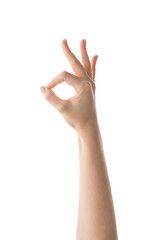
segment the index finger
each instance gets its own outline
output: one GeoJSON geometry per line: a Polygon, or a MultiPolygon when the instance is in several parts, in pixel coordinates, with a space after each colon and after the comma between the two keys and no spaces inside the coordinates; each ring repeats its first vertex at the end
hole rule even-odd
{"type": "Polygon", "coordinates": [[[49,88],[53,88],[57,85],[60,84],[65,81],[66,83],[70,85],[74,88],[76,92],[79,92],[83,82],[82,81],[81,79],[80,79],[76,76],[66,71],[64,71],[62,72],[54,78],[52,79],[50,83],[45,86],[49,88]]]}
{"type": "Polygon", "coordinates": [[[87,76],[85,71],[81,63],[80,62],[71,51],[69,47],[66,39],[64,39],[61,44],[62,50],[64,51],[65,55],[66,56],[68,60],[71,65],[72,69],[77,76],[81,78],[86,78],[87,76]]]}

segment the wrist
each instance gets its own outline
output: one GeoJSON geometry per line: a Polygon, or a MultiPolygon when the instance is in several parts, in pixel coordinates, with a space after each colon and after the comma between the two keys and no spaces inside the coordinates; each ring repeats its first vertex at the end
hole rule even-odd
{"type": "Polygon", "coordinates": [[[90,142],[94,140],[100,136],[100,131],[98,122],[97,118],[93,121],[87,122],[86,124],[81,127],[77,129],[77,134],[79,141],[81,141],[85,143],[90,142]]]}

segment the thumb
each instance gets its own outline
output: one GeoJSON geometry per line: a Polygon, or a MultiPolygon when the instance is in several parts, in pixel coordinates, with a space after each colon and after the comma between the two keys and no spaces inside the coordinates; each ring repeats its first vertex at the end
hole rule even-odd
{"type": "Polygon", "coordinates": [[[62,108],[64,100],[60,99],[52,90],[44,86],[41,86],[40,89],[44,96],[47,101],[59,111],[60,111],[61,107],[62,108]]]}

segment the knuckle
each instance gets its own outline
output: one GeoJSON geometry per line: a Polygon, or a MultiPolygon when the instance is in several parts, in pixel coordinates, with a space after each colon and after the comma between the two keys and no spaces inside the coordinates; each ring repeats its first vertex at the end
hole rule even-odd
{"type": "Polygon", "coordinates": [[[89,80],[85,80],[83,83],[84,88],[88,89],[89,90],[93,89],[94,93],[96,89],[96,86],[94,82],[89,80]]]}
{"type": "Polygon", "coordinates": [[[92,87],[90,82],[87,80],[86,79],[83,83],[83,89],[87,90],[87,91],[91,90],[92,87]]]}
{"type": "Polygon", "coordinates": [[[91,81],[87,80],[86,82],[85,80],[85,86],[89,87],[90,89],[92,86],[92,85],[91,81]]]}
{"type": "Polygon", "coordinates": [[[91,88],[92,87],[92,83],[89,81],[86,82],[89,87],[91,88]]]}
{"type": "Polygon", "coordinates": [[[69,74],[68,73],[67,71],[62,71],[62,73],[61,73],[63,77],[65,77],[69,74]]]}
{"type": "Polygon", "coordinates": [[[59,106],[59,112],[62,113],[66,112],[67,108],[68,110],[68,105],[67,101],[63,101],[59,106]]]}
{"type": "Polygon", "coordinates": [[[88,87],[92,87],[92,85],[90,81],[89,80],[85,80],[87,81],[84,81],[84,86],[88,87]]]}
{"type": "Polygon", "coordinates": [[[45,94],[45,98],[48,102],[50,100],[51,96],[52,95],[50,91],[47,91],[45,94]]]}

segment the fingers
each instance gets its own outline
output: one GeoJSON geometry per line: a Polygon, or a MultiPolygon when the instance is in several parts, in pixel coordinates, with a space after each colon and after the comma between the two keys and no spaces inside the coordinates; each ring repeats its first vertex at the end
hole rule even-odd
{"type": "Polygon", "coordinates": [[[93,81],[95,82],[95,76],[96,66],[95,68],[98,57],[98,55],[96,55],[92,58],[91,62],[92,76],[93,81]]]}
{"type": "Polygon", "coordinates": [[[91,79],[92,79],[92,72],[91,65],[87,51],[86,46],[86,40],[82,40],[80,43],[81,54],[82,64],[86,72],[91,79]]]}
{"type": "Polygon", "coordinates": [[[52,90],[47,88],[48,87],[43,86],[42,85],[40,89],[44,95],[45,99],[53,106],[59,111],[62,112],[62,109],[63,111],[65,104],[68,103],[58,97],[52,90]]]}
{"type": "Polygon", "coordinates": [[[46,87],[51,88],[53,88],[58,84],[62,83],[64,81],[68,84],[72,86],[75,90],[78,93],[80,89],[81,85],[82,87],[82,83],[81,79],[80,79],[76,76],[66,71],[64,71],[62,72],[53,79],[50,83],[46,85],[46,87]]]}
{"type": "Polygon", "coordinates": [[[87,76],[85,71],[82,65],[79,61],[71,51],[67,43],[67,40],[66,39],[62,41],[61,45],[62,49],[64,52],[68,60],[71,65],[72,69],[77,76],[81,78],[86,78],[87,76]]]}

